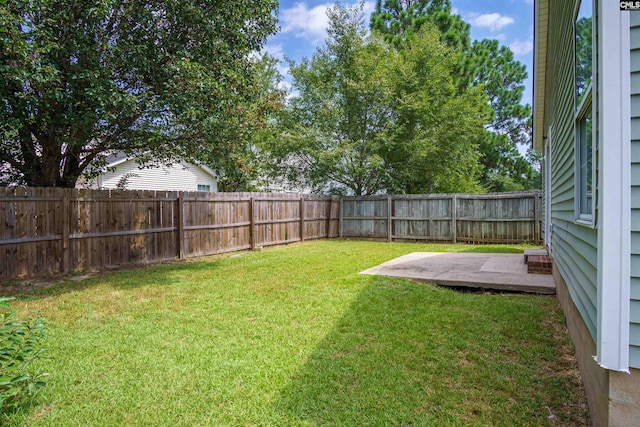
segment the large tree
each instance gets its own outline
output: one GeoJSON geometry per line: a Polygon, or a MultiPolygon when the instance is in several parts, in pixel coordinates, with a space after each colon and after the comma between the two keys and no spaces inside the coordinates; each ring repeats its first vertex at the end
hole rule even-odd
{"type": "Polygon", "coordinates": [[[145,159],[164,162],[178,157],[205,160],[209,153],[216,150],[215,144],[226,144],[222,139],[212,141],[210,137],[238,120],[244,111],[234,106],[248,102],[251,74],[250,53],[259,49],[276,27],[277,0],[248,0],[235,2],[166,0],[162,1],[82,0],[8,0],[0,5],[0,68],[3,78],[0,87],[0,167],[6,179],[32,186],[72,187],[81,174],[89,174],[102,166],[105,153],[121,150],[142,155],[145,159]]]}
{"type": "Polygon", "coordinates": [[[469,25],[452,12],[450,0],[379,0],[371,19],[371,28],[380,32],[400,49],[404,48],[422,26],[431,23],[441,31],[441,41],[458,48],[459,55],[455,71],[455,78],[461,91],[471,86],[482,87],[488,97],[489,104],[493,111],[493,118],[486,124],[486,131],[477,142],[481,152],[480,162],[484,168],[481,177],[481,182],[486,189],[493,191],[528,188],[536,172],[526,158],[520,154],[518,147],[530,140],[530,128],[531,106],[521,104],[524,87],[524,80],[527,76],[525,66],[516,60],[508,47],[502,46],[495,40],[485,40],[470,42],[469,25]]]}
{"type": "Polygon", "coordinates": [[[311,59],[306,58],[291,67],[294,89],[299,95],[292,98],[281,122],[285,131],[283,137],[269,146],[270,156],[275,161],[271,175],[284,177],[283,185],[322,191],[345,192],[356,194],[374,194],[384,188],[387,176],[379,151],[382,132],[390,125],[391,115],[388,103],[391,91],[387,66],[397,61],[398,53],[381,40],[367,37],[362,18],[361,6],[348,8],[337,5],[328,11],[329,25],[326,46],[318,49],[311,59]]]}
{"type": "Polygon", "coordinates": [[[484,39],[473,43],[471,51],[474,64],[473,85],[482,86],[489,97],[489,104],[494,112],[494,116],[491,122],[491,128],[495,133],[507,135],[511,143],[515,146],[529,142],[528,124],[531,114],[531,105],[521,103],[525,87],[524,82],[527,76],[526,66],[515,59],[511,50],[505,46],[500,46],[497,40],[484,39]]]}
{"type": "Polygon", "coordinates": [[[489,191],[504,191],[529,189],[535,185],[536,170],[529,159],[520,153],[519,148],[531,141],[531,105],[521,103],[525,87],[524,80],[527,76],[526,67],[514,58],[512,51],[507,46],[500,46],[497,40],[485,40],[473,41],[471,49],[474,70],[472,84],[483,87],[488,96],[493,115],[491,120],[487,126],[487,130],[480,143],[483,169],[481,181],[489,191]]]}
{"type": "Polygon", "coordinates": [[[230,106],[233,110],[228,113],[228,126],[209,136],[210,141],[209,146],[215,148],[208,152],[206,164],[219,171],[218,188],[222,191],[255,191],[262,186],[263,175],[260,167],[266,159],[262,157],[261,146],[267,144],[277,144],[279,132],[277,119],[285,105],[287,92],[282,87],[283,77],[277,68],[278,60],[267,54],[252,57],[250,64],[252,68],[250,90],[246,101],[230,106]]]}
{"type": "Polygon", "coordinates": [[[292,67],[293,85],[299,95],[291,100],[286,117],[286,131],[278,144],[270,148],[277,175],[286,177],[288,182],[304,187],[360,195],[384,192],[467,191],[475,188],[477,150],[473,142],[483,130],[485,102],[481,92],[473,88],[460,92],[454,83],[452,76],[456,52],[440,41],[438,32],[429,27],[421,28],[402,53],[377,35],[368,36],[362,22],[361,9],[336,6],[328,12],[330,24],[326,46],[318,50],[313,56],[292,67]]]}
{"type": "Polygon", "coordinates": [[[423,28],[410,40],[401,54],[402,61],[394,74],[395,91],[393,95],[397,102],[394,111],[396,118],[394,126],[388,131],[385,157],[392,170],[392,185],[389,190],[399,193],[466,192],[476,192],[481,189],[478,183],[480,168],[478,161],[480,153],[477,143],[484,131],[484,126],[490,119],[490,109],[485,96],[480,88],[472,87],[461,89],[456,85],[455,74],[457,62],[457,52],[439,41],[440,33],[428,25],[423,28]]]}

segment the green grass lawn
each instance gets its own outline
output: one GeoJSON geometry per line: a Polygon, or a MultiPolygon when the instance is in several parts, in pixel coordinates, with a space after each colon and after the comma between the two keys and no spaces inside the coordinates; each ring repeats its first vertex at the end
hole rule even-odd
{"type": "Polygon", "coordinates": [[[314,242],[99,275],[81,280],[73,280],[24,296],[12,304],[22,316],[42,316],[47,318],[49,358],[42,363],[50,373],[47,386],[33,405],[3,420],[0,424],[39,426],[218,426],[346,426],[589,425],[585,402],[571,355],[572,348],[563,325],[563,316],[556,299],[546,296],[464,293],[401,279],[361,276],[357,272],[413,251],[521,251],[523,247],[407,244],[333,240],[314,242]]]}

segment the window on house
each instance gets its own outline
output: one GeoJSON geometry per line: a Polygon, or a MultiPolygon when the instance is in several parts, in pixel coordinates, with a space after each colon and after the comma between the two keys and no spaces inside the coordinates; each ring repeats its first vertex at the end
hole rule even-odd
{"type": "Polygon", "coordinates": [[[575,109],[576,161],[576,203],[577,219],[583,222],[592,223],[594,206],[594,164],[593,157],[594,147],[593,140],[594,136],[593,127],[593,45],[593,13],[592,0],[582,0],[577,11],[574,28],[575,41],[575,109]]]}
{"type": "Polygon", "coordinates": [[[197,184],[197,191],[208,192],[210,192],[210,185],[206,184],[197,184]]]}

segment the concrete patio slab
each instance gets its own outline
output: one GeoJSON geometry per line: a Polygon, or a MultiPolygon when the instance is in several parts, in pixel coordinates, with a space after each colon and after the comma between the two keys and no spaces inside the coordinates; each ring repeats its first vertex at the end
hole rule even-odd
{"type": "Polygon", "coordinates": [[[528,274],[522,254],[500,254],[456,253],[414,252],[361,272],[360,274],[407,278],[455,287],[465,287],[547,294],[555,294],[555,284],[551,275],[537,274],[528,274]]]}

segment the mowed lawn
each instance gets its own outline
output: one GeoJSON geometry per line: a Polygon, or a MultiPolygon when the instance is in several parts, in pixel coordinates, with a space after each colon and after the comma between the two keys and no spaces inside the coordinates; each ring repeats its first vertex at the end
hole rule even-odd
{"type": "Polygon", "coordinates": [[[413,251],[519,251],[522,247],[406,244],[333,240],[318,241],[99,275],[81,280],[73,280],[20,298],[12,304],[22,316],[42,316],[47,319],[49,357],[41,363],[51,374],[46,388],[33,404],[0,424],[38,426],[451,426],[505,426],[588,425],[587,409],[559,305],[552,296],[466,293],[401,279],[361,276],[357,272],[413,251]]]}

